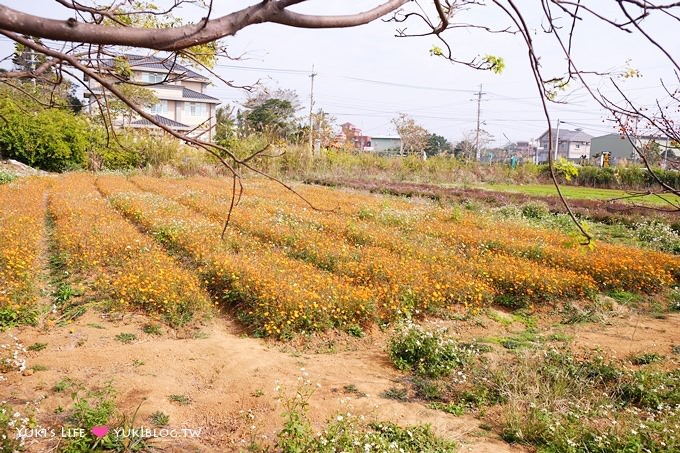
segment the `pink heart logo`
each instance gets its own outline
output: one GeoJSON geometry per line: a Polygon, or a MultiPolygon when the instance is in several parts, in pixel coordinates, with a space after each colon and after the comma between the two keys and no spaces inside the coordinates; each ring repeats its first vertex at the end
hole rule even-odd
{"type": "Polygon", "coordinates": [[[98,438],[101,438],[105,436],[109,431],[109,427],[105,425],[100,425],[102,426],[96,426],[92,427],[91,432],[94,435],[98,438]]]}

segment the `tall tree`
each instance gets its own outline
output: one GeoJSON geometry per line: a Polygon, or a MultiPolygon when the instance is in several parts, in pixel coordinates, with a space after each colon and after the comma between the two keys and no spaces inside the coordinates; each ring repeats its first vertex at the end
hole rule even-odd
{"type": "Polygon", "coordinates": [[[400,113],[398,117],[392,119],[392,124],[394,125],[401,140],[401,151],[405,154],[411,154],[422,153],[427,147],[430,134],[426,129],[405,113],[400,113]]]}
{"type": "Polygon", "coordinates": [[[247,128],[251,131],[262,133],[280,138],[287,138],[292,136],[295,132],[295,111],[290,101],[275,98],[273,99],[268,99],[261,104],[257,105],[245,114],[245,121],[247,128]]]}
{"type": "Polygon", "coordinates": [[[336,118],[326,112],[322,109],[320,109],[312,115],[312,122],[314,129],[314,138],[320,140],[321,147],[329,147],[334,141],[336,136],[335,125],[336,118]]]}
{"type": "Polygon", "coordinates": [[[476,148],[474,143],[468,139],[464,139],[456,144],[453,151],[456,158],[463,160],[470,160],[475,158],[476,152],[476,148]]]}
{"type": "MultiPolygon", "coordinates": [[[[35,71],[42,65],[46,63],[48,59],[45,55],[21,43],[15,43],[12,61],[15,70],[20,71],[24,71],[28,73],[35,71]]],[[[44,45],[41,39],[23,35],[23,38],[34,42],[40,45],[44,45]]],[[[53,69],[46,70],[47,74],[53,74],[53,69]]]]}

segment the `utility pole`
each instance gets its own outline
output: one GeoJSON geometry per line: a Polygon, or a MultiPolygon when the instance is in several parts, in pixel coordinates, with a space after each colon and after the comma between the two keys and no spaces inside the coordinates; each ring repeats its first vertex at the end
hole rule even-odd
{"type": "Polygon", "coordinates": [[[311,82],[310,97],[309,122],[309,138],[310,154],[313,155],[314,153],[314,134],[313,115],[314,93],[314,79],[317,75],[314,71],[314,64],[312,67],[312,71],[310,75],[311,82]]]}
{"type": "Polygon", "coordinates": [[[482,84],[480,84],[479,92],[475,93],[477,96],[477,116],[476,135],[475,140],[476,160],[480,162],[481,156],[481,151],[479,145],[479,139],[481,127],[481,106],[482,96],[486,94],[486,93],[482,91],[482,84]]]}
{"type": "Polygon", "coordinates": [[[555,144],[554,161],[557,161],[558,157],[559,144],[559,140],[560,124],[561,122],[558,117],[557,122],[557,127],[555,144]]]}

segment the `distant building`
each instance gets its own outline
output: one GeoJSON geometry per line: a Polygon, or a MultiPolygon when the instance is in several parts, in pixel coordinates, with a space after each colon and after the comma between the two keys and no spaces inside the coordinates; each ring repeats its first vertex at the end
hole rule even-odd
{"type": "Polygon", "coordinates": [[[371,151],[373,150],[371,137],[363,135],[361,129],[353,124],[348,122],[341,124],[340,126],[345,139],[344,144],[351,144],[355,149],[367,151],[371,151]]]}
{"type": "Polygon", "coordinates": [[[401,138],[397,136],[372,136],[371,143],[372,147],[375,152],[401,152],[401,138]]]}
{"type": "MultiPolygon", "coordinates": [[[[146,109],[159,123],[178,132],[210,141],[214,135],[216,106],[221,103],[218,99],[206,94],[210,79],[170,59],[165,59],[152,56],[124,55],[132,73],[130,80],[148,85],[142,85],[155,93],[159,103],[146,109]]],[[[138,128],[155,128],[156,126],[146,119],[135,116],[127,126],[138,128]]],[[[95,80],[89,80],[89,89],[99,98],[102,94],[102,88],[95,80]]],[[[115,64],[113,58],[107,58],[100,61],[103,68],[112,68],[115,64]]],[[[116,125],[120,126],[124,125],[124,120],[117,118],[116,125]]]]}
{"type": "MultiPolygon", "coordinates": [[[[579,129],[573,131],[559,128],[559,141],[557,151],[557,157],[562,157],[572,161],[579,161],[582,157],[591,158],[591,141],[593,137],[579,129]]],[[[538,162],[548,162],[548,153],[551,148],[548,138],[548,130],[538,138],[539,145],[538,162]]],[[[558,133],[557,130],[552,130],[553,147],[558,133]]]]}
{"type": "MultiPolygon", "coordinates": [[[[635,160],[639,160],[639,156],[630,140],[625,136],[617,133],[613,133],[593,138],[591,148],[593,155],[598,155],[604,152],[610,152],[610,157],[614,162],[620,159],[635,160]]],[[[651,143],[657,143],[660,147],[662,151],[668,150],[670,156],[675,156],[678,150],[673,148],[672,140],[664,136],[642,135],[640,136],[630,137],[637,148],[642,149],[651,143]]]]}

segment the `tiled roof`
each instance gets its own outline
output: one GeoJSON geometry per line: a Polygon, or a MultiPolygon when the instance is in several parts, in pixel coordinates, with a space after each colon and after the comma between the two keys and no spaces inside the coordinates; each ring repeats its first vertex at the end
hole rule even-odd
{"type": "Polygon", "coordinates": [[[559,136],[560,140],[568,141],[573,142],[590,142],[593,136],[582,131],[560,130],[559,136]]]}
{"type": "Polygon", "coordinates": [[[219,100],[218,99],[208,95],[183,87],[183,95],[182,93],[183,98],[196,99],[201,100],[214,101],[219,102],[219,100]]]}
{"type": "MultiPolygon", "coordinates": [[[[565,129],[559,129],[559,138],[560,142],[590,142],[593,136],[582,131],[578,130],[574,131],[565,129]]],[[[548,134],[547,130],[538,140],[545,140],[548,134]]],[[[557,130],[553,130],[553,141],[557,134],[557,130]]]]}
{"type": "MultiPolygon", "coordinates": [[[[160,115],[153,115],[154,119],[163,125],[171,128],[178,129],[190,129],[190,126],[185,125],[160,115]]],[[[131,124],[137,126],[156,126],[148,120],[144,118],[133,121],[131,124]]]]}
{"type": "MultiPolygon", "coordinates": [[[[165,72],[170,71],[174,74],[182,76],[183,78],[198,79],[205,81],[209,81],[209,79],[202,75],[176,62],[174,58],[161,58],[153,56],[145,56],[129,54],[124,54],[123,57],[126,57],[132,69],[137,69],[141,68],[154,69],[165,72]]],[[[111,67],[113,66],[113,59],[100,59],[101,64],[111,67]]]]}

